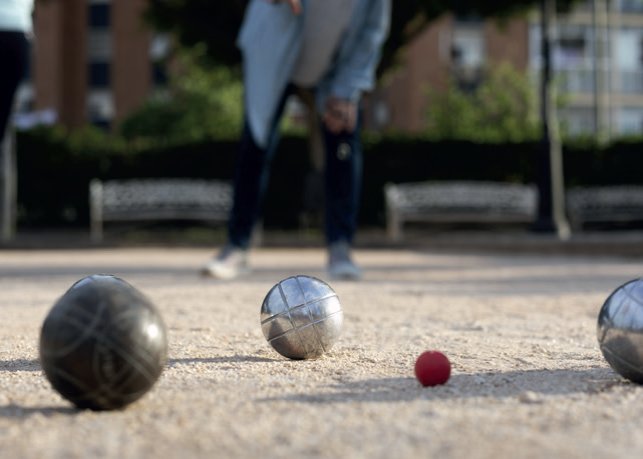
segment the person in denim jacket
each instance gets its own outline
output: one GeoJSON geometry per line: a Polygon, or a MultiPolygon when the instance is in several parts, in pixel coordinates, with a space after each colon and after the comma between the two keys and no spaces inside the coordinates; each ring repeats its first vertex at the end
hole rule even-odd
{"type": "Polygon", "coordinates": [[[1,0],[0,5],[0,146],[1,146],[13,107],[15,93],[26,71],[28,58],[28,37],[32,31],[32,22],[33,0],[1,0]]]}
{"type": "Polygon", "coordinates": [[[247,254],[253,228],[260,215],[269,173],[269,166],[278,141],[278,127],[286,101],[296,88],[313,89],[317,109],[321,117],[325,151],[325,200],[326,205],[325,232],[328,249],[328,272],[333,279],[360,279],[361,271],[352,260],[350,250],[356,229],[362,169],[359,105],[362,94],[374,87],[376,68],[380,59],[381,49],[388,34],[391,4],[390,0],[254,0],[248,5],[237,43],[242,52],[245,93],[244,97],[245,119],[234,181],[234,198],[228,226],[228,241],[221,251],[204,266],[203,273],[218,278],[229,279],[248,271],[247,254]]]}

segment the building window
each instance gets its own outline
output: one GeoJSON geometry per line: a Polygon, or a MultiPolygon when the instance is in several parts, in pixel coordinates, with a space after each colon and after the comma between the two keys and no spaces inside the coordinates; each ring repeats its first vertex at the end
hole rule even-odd
{"type": "Polygon", "coordinates": [[[482,25],[473,23],[457,23],[454,28],[453,32],[452,49],[452,57],[455,63],[465,68],[474,69],[480,68],[484,63],[484,41],[482,25]]]}
{"type": "Polygon", "coordinates": [[[114,116],[114,103],[111,91],[98,89],[100,90],[93,90],[88,93],[87,108],[87,114],[91,123],[96,126],[105,128],[109,128],[110,123],[114,116]]]}
{"type": "Polygon", "coordinates": [[[586,134],[591,134],[594,130],[594,114],[592,110],[588,108],[574,107],[564,109],[560,111],[560,120],[563,130],[568,134],[566,135],[574,136],[586,134]]]}
{"type": "Polygon", "coordinates": [[[640,135],[643,131],[643,108],[633,108],[627,107],[621,109],[617,114],[617,125],[616,127],[619,134],[626,135],[640,135]]]}
{"type": "Polygon", "coordinates": [[[643,14],[643,2],[640,0],[620,0],[620,11],[624,13],[636,13],[643,14]]]}
{"type": "Polygon", "coordinates": [[[168,77],[165,64],[161,62],[152,62],[152,79],[155,86],[166,86],[168,82],[168,77]]]}
{"type": "Polygon", "coordinates": [[[111,21],[111,5],[108,3],[95,3],[89,5],[88,12],[88,23],[89,27],[94,28],[109,28],[111,21]]]}
{"type": "Polygon", "coordinates": [[[166,65],[167,58],[170,54],[171,45],[171,41],[168,35],[164,34],[156,34],[151,41],[149,52],[152,69],[152,81],[155,86],[166,86],[168,82],[168,77],[166,65]]]}
{"type": "Polygon", "coordinates": [[[555,63],[558,67],[563,69],[570,68],[577,68],[583,66],[588,66],[592,56],[590,56],[591,50],[589,43],[588,30],[581,27],[573,26],[568,26],[562,25],[560,29],[559,35],[554,52],[555,63]]]}
{"type": "Polygon", "coordinates": [[[453,66],[453,75],[456,80],[459,87],[465,91],[473,91],[480,83],[482,76],[483,68],[485,61],[485,44],[483,32],[483,23],[479,21],[458,21],[454,24],[451,49],[451,58],[453,66]]]}
{"type": "Polygon", "coordinates": [[[90,29],[88,34],[87,55],[89,60],[94,60],[109,61],[112,56],[112,40],[110,32],[108,29],[100,30],[102,29],[90,29]]]}
{"type": "Polygon", "coordinates": [[[111,65],[107,62],[89,62],[89,88],[106,88],[110,86],[110,70],[111,65]]]}
{"type": "Polygon", "coordinates": [[[560,52],[560,56],[564,64],[569,65],[583,60],[585,56],[585,52],[586,46],[584,37],[571,37],[567,38],[561,38],[559,42],[560,52]]]}

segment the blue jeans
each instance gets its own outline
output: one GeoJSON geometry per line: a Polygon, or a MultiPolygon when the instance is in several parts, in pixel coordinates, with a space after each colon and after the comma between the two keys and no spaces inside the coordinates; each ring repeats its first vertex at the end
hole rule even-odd
{"type": "MultiPolygon", "coordinates": [[[[356,230],[362,177],[362,148],[359,134],[360,128],[359,123],[354,132],[334,134],[322,126],[325,151],[325,232],[326,242],[330,244],[341,241],[351,244],[356,230]]],[[[247,122],[245,122],[238,155],[234,180],[234,198],[228,225],[228,239],[232,245],[244,249],[248,247],[254,225],[261,215],[265,193],[268,184],[270,165],[278,145],[279,137],[278,127],[286,101],[295,88],[291,85],[287,89],[282,97],[273,121],[268,146],[264,148],[259,147],[255,142],[247,122]]]]}
{"type": "Polygon", "coordinates": [[[2,69],[0,72],[0,145],[2,145],[3,137],[10,118],[14,102],[15,93],[25,73],[27,66],[29,48],[28,41],[24,33],[22,32],[0,31],[0,65],[2,69]]]}

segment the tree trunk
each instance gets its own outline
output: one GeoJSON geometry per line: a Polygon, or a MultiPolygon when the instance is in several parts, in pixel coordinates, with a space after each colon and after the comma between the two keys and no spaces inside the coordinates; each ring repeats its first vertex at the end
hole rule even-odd
{"type": "Polygon", "coordinates": [[[594,121],[595,133],[597,141],[600,145],[606,145],[609,141],[611,132],[610,111],[609,56],[609,33],[608,4],[607,0],[593,0],[592,5],[594,56],[594,121]]]}
{"type": "Polygon", "coordinates": [[[541,109],[542,131],[539,167],[540,176],[538,185],[539,191],[538,216],[533,228],[537,232],[555,233],[560,239],[567,239],[570,235],[570,230],[565,214],[565,197],[562,150],[555,104],[555,89],[552,79],[553,74],[551,50],[553,39],[553,24],[555,20],[556,8],[556,0],[541,0],[541,23],[542,41],[541,45],[542,59],[541,96],[541,109]]]}

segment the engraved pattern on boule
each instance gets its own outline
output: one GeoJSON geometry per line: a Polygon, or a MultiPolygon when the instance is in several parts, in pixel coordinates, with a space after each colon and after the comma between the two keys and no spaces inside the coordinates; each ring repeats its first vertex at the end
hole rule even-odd
{"type": "Polygon", "coordinates": [[[49,312],[43,324],[40,335],[39,351],[40,361],[45,375],[55,389],[65,398],[80,408],[103,410],[122,408],[143,396],[155,383],[164,369],[167,359],[167,331],[159,312],[147,297],[123,280],[111,275],[93,275],[82,279],[76,283],[57,301],[49,312]]]}
{"type": "Polygon", "coordinates": [[[340,336],[343,323],[343,312],[338,296],[328,284],[321,280],[310,276],[299,275],[283,279],[269,291],[262,304],[260,317],[263,334],[271,346],[282,356],[295,360],[317,358],[330,350],[340,336]]]}

